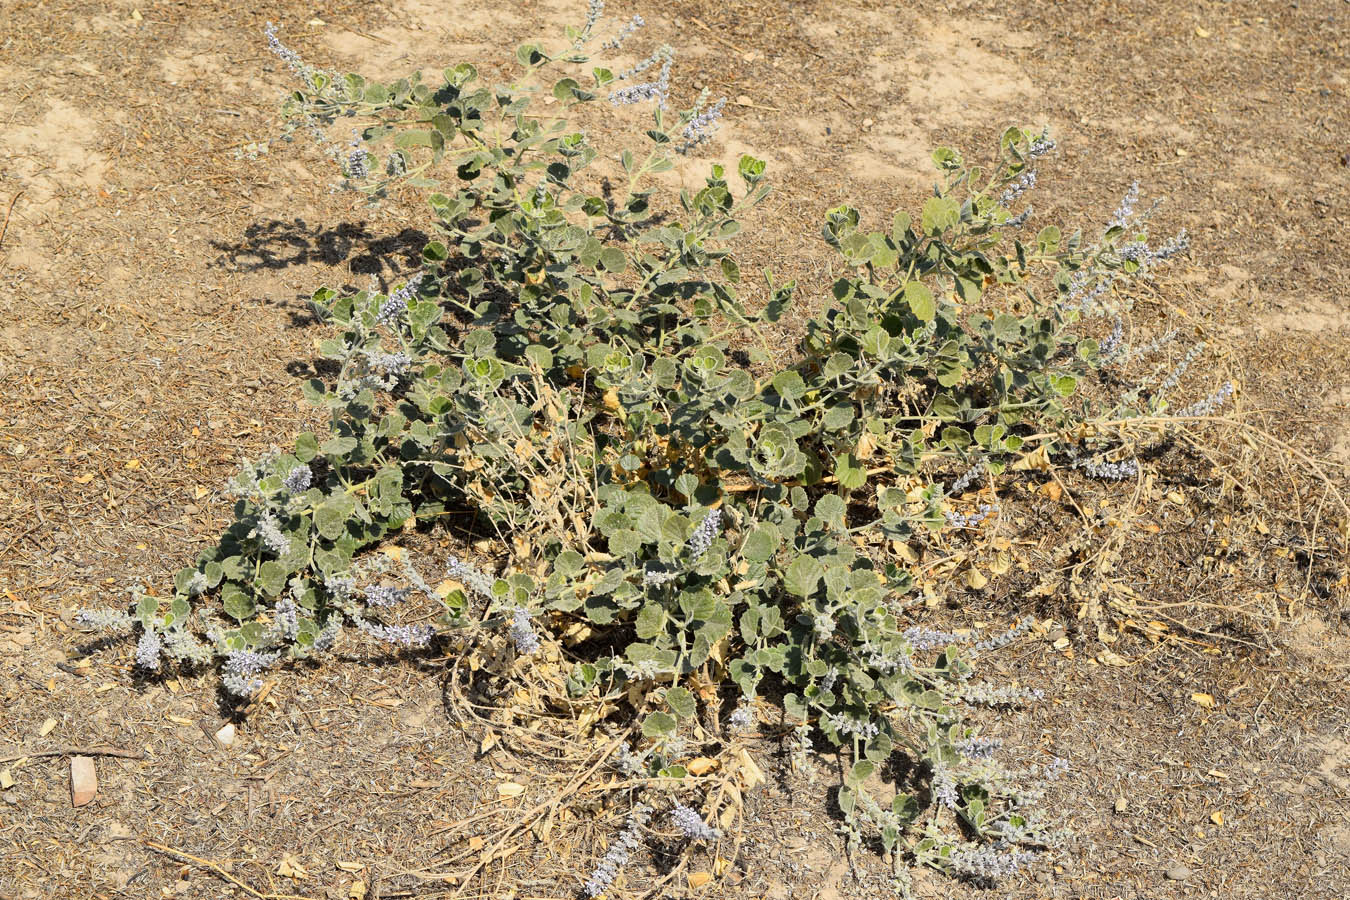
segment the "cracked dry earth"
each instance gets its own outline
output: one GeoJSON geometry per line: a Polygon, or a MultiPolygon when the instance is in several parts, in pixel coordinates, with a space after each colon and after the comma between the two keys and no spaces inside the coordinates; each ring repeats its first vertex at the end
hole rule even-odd
{"type": "MultiPolygon", "coordinates": [[[[476,835],[466,816],[512,814],[494,786],[508,777],[545,796],[566,774],[528,766],[506,746],[489,753],[445,713],[436,664],[384,659],[370,646],[286,677],[244,722],[228,751],[207,736],[223,724],[213,677],[138,680],[125,645],[100,645],[70,626],[75,609],[118,601],[133,583],[160,584],[220,528],[229,509],[217,491],[238,460],[285,441],[307,421],[298,380],[311,373],[318,328],[303,301],[317,285],[391,284],[415,267],[422,240],[416,211],[357,209],[298,143],[251,163],[234,151],[275,131],[274,101],[288,82],[260,38],[269,18],[315,63],[381,75],[469,60],[482,65],[582,14],[579,2],[336,2],[314,7],[118,0],[105,3],[0,1],[0,212],[0,757],[0,898],[291,896],[454,897],[462,886],[409,877],[476,835]],[[64,758],[34,754],[71,746],[118,746],[140,758],[99,757],[96,800],[72,809],[64,758]]],[[[1168,272],[1141,311],[1140,328],[1175,328],[1218,349],[1190,381],[1193,391],[1235,376],[1244,402],[1277,436],[1326,460],[1326,475],[1343,486],[1350,463],[1350,6],[1343,2],[1010,2],[1006,4],[667,0],[610,10],[647,18],[646,41],[676,44],[682,91],[706,86],[733,99],[713,157],[765,156],[778,190],[747,226],[741,262],[800,280],[805,308],[827,296],[832,260],[817,236],[822,209],[849,200],[879,221],[922,203],[934,144],[984,153],[1007,123],[1050,124],[1061,148],[1036,189],[1036,215],[1092,226],[1136,178],[1158,198],[1157,229],[1192,233],[1192,260],[1168,272]]],[[[1273,618],[1233,640],[1191,632],[1184,641],[1111,634],[1117,666],[1099,663],[1100,634],[1076,626],[1066,604],[1033,610],[1067,625],[1067,651],[1039,634],[1008,648],[992,675],[1046,684],[1052,700],[990,726],[1028,767],[1067,757],[1072,771],[1049,786],[1046,801],[1073,834],[1037,867],[993,891],[920,872],[916,897],[1114,899],[1350,897],[1350,637],[1342,544],[1303,542],[1310,578],[1280,567],[1313,500],[1271,487],[1274,514],[1241,563],[1273,618]]],[[[775,739],[754,744],[769,782],[751,796],[740,854],[706,887],[667,886],[668,896],[819,898],[888,897],[882,860],[844,857],[827,796],[837,768],[790,773],[775,739]]],[[[613,830],[613,819],[586,820],[490,865],[462,897],[571,897],[613,830]]],[[[1159,601],[1245,599],[1172,592],[1201,562],[1136,544],[1132,590],[1159,601]]],[[[967,622],[999,622],[1025,612],[1015,592],[988,591],[945,613],[967,622]]],[[[657,857],[631,866],[623,892],[640,897],[660,876],[657,857]]]]}

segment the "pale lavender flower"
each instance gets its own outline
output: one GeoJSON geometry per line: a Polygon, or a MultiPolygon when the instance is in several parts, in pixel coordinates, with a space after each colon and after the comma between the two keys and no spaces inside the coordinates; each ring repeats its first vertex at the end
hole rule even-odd
{"type": "Polygon", "coordinates": [[[742,701],[731,714],[728,718],[728,725],[732,731],[738,733],[748,731],[752,728],[754,723],[752,707],[750,701],[742,701]]]}
{"type": "Polygon", "coordinates": [[[1128,459],[1116,462],[1087,461],[1081,466],[1089,477],[1103,480],[1120,481],[1137,476],[1140,468],[1136,459],[1128,459]]]}
{"type": "Polygon", "coordinates": [[[291,470],[285,477],[283,481],[284,488],[291,494],[299,494],[309,489],[312,483],[313,475],[311,468],[307,465],[302,464],[291,470]]]}
{"type": "Polygon", "coordinates": [[[287,640],[294,640],[298,633],[298,616],[299,612],[295,602],[290,596],[283,596],[277,600],[273,610],[274,616],[274,628],[279,636],[287,640]]]}
{"type": "Polygon", "coordinates": [[[699,526],[694,530],[686,544],[686,549],[692,560],[696,561],[706,554],[721,529],[722,513],[720,509],[712,509],[702,520],[699,526]]]}
{"type": "Polygon", "coordinates": [[[540,649],[540,641],[532,626],[532,621],[529,612],[522,608],[518,608],[514,611],[509,631],[509,636],[517,652],[524,655],[532,655],[540,649]]]}
{"type": "Polygon", "coordinates": [[[622,26],[615,36],[602,44],[602,49],[614,51],[620,49],[624,42],[646,24],[641,15],[635,14],[629,22],[622,26]]]}
{"type": "Polygon", "coordinates": [[[369,159],[370,155],[357,132],[353,130],[353,136],[348,153],[343,164],[343,171],[346,178],[353,180],[364,180],[370,175],[369,159]]]}
{"type": "Polygon", "coordinates": [[[398,587],[393,585],[374,585],[364,588],[364,596],[367,603],[373,606],[389,608],[401,604],[411,595],[411,589],[398,587]]]}
{"type": "Polygon", "coordinates": [[[312,647],[318,651],[326,651],[332,648],[343,623],[343,618],[340,613],[333,612],[315,639],[312,647]]]}
{"type": "Polygon", "coordinates": [[[315,70],[303,61],[297,53],[281,43],[277,35],[277,28],[273,23],[267,22],[264,29],[264,33],[267,39],[269,50],[286,63],[293,73],[303,81],[308,88],[316,90],[315,70]]]}
{"type": "Polygon", "coordinates": [[[404,377],[411,365],[411,359],[408,354],[400,352],[390,354],[378,353],[367,353],[367,359],[372,369],[385,372],[392,379],[398,379],[404,377]]]}
{"type": "Polygon", "coordinates": [[[418,273],[401,287],[394,291],[380,308],[376,316],[376,324],[387,324],[397,321],[406,311],[410,300],[414,297],[420,286],[423,279],[423,273],[418,273]]]}
{"type": "Polygon", "coordinates": [[[1070,768],[1069,762],[1066,758],[1055,757],[1050,764],[1045,767],[1043,777],[1048,781],[1055,781],[1068,772],[1070,768]]]}
{"type": "Polygon", "coordinates": [[[954,745],[957,752],[970,759],[979,760],[991,758],[996,751],[1002,746],[1002,741],[996,738],[978,737],[973,737],[954,745]]]}
{"type": "Polygon", "coordinates": [[[1099,344],[1099,353],[1103,362],[1110,362],[1122,349],[1124,323],[1120,315],[1115,316],[1112,332],[1099,344]]]}
{"type": "Polygon", "coordinates": [[[160,667],[160,656],[163,646],[159,633],[151,628],[147,628],[142,634],[138,642],[135,657],[137,666],[148,671],[157,671],[160,667]]]}
{"type": "Polygon", "coordinates": [[[640,842],[640,828],[650,820],[652,810],[650,806],[639,804],[630,814],[624,828],[592,872],[583,886],[584,894],[590,898],[598,897],[608,889],[619,872],[627,863],[640,842]]]}
{"type": "Polygon", "coordinates": [[[1234,388],[1233,382],[1226,382],[1217,392],[1208,397],[1180,410],[1176,415],[1182,417],[1209,416],[1218,411],[1232,395],[1234,388]]]}
{"type": "Polygon", "coordinates": [[[355,580],[348,576],[327,576],[324,581],[324,588],[332,598],[339,601],[349,599],[355,591],[355,580]]]}
{"type": "Polygon", "coordinates": [[[686,153],[711,139],[720,126],[720,119],[727,101],[727,97],[722,97],[706,110],[696,115],[683,128],[681,135],[685,140],[676,150],[680,153],[686,153]]]}
{"type": "Polygon", "coordinates": [[[1108,228],[1125,228],[1128,224],[1134,213],[1139,194],[1139,183],[1136,179],[1132,184],[1108,224],[1108,228]]]}
{"type": "Polygon", "coordinates": [[[290,539],[281,532],[278,522],[270,512],[264,512],[259,520],[256,531],[266,547],[279,557],[289,553],[291,546],[290,539]]]}
{"type": "Polygon", "coordinates": [[[1036,159],[1052,151],[1057,147],[1057,143],[1053,139],[1049,137],[1048,133],[1044,133],[1032,141],[1029,148],[1028,157],[1031,159],[1036,159]]]}
{"type": "Polygon", "coordinates": [[[665,571],[653,568],[644,568],[643,575],[643,582],[645,586],[660,586],[668,583],[678,578],[680,573],[676,571],[665,571]]]}
{"type": "Polygon", "coordinates": [[[932,784],[932,793],[934,798],[943,805],[950,809],[955,809],[959,800],[956,781],[952,773],[945,766],[935,765],[932,784]]]}
{"type": "Polygon", "coordinates": [[[677,802],[671,810],[670,815],[672,822],[689,840],[712,841],[720,838],[720,831],[709,826],[698,812],[684,805],[677,802]]]}
{"type": "Polygon", "coordinates": [[[447,565],[447,575],[463,583],[465,587],[487,599],[492,599],[492,592],[493,580],[484,575],[453,555],[448,558],[447,565]]]}
{"type": "Polygon", "coordinates": [[[86,609],[77,612],[74,618],[77,623],[86,627],[93,628],[125,631],[130,628],[136,620],[124,610],[110,609],[86,609]]]}
{"type": "Polygon", "coordinates": [[[955,849],[946,859],[946,863],[958,874],[988,881],[994,881],[1011,876],[1032,862],[1039,855],[1033,851],[1009,850],[1005,852],[1000,844],[978,847],[969,845],[955,849]]]}
{"type": "Polygon", "coordinates": [[[238,697],[249,697],[263,686],[261,673],[276,663],[280,654],[272,653],[265,653],[249,650],[240,650],[227,653],[223,668],[222,682],[228,691],[238,697]]]}
{"type": "Polygon", "coordinates": [[[831,725],[839,735],[855,735],[864,740],[869,740],[877,735],[880,731],[880,725],[874,721],[860,719],[841,713],[827,712],[821,718],[822,723],[831,725]]]}
{"type": "Polygon", "coordinates": [[[1025,617],[1017,623],[1017,625],[991,638],[976,643],[974,648],[978,651],[987,651],[996,650],[1008,645],[1031,629],[1034,621],[1032,617],[1025,617]]]}
{"type": "Polygon", "coordinates": [[[995,504],[981,503],[973,513],[962,513],[951,511],[946,511],[945,516],[948,526],[954,528],[974,528],[998,513],[999,506],[995,504]]]}
{"type": "Polygon", "coordinates": [[[1014,203],[1027,191],[1034,187],[1037,179],[1036,172],[1032,169],[1025,172],[1005,190],[1000,199],[1000,204],[1005,207],[1009,207],[1014,203]]]}
{"type": "Polygon", "coordinates": [[[383,642],[410,648],[426,646],[431,640],[435,633],[434,627],[429,625],[386,625],[359,619],[355,622],[361,631],[383,642]]]}
{"type": "Polygon", "coordinates": [[[618,74],[618,80],[630,80],[665,59],[672,53],[671,48],[663,45],[646,58],[628,69],[618,74]]]}
{"type": "Polygon", "coordinates": [[[982,459],[975,462],[969,469],[952,484],[946,494],[955,496],[963,493],[985,470],[986,466],[985,461],[982,459]]]}

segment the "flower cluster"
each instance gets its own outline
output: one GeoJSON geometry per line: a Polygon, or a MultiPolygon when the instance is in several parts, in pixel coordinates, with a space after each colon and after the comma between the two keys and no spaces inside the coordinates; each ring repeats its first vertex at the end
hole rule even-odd
{"type": "Polygon", "coordinates": [[[1139,183],[1136,179],[1131,185],[1123,198],[1120,205],[1113,214],[1108,223],[1108,228],[1126,228],[1133,216],[1139,195],[1139,183]]]}
{"type": "Polygon", "coordinates": [[[1176,415],[1180,417],[1200,417],[1212,415],[1222,408],[1232,395],[1234,390],[1233,382],[1225,382],[1217,392],[1179,411],[1176,415]]]}
{"type": "Polygon", "coordinates": [[[652,808],[644,804],[640,804],[633,809],[628,818],[625,827],[592,872],[583,886],[584,894],[590,898],[598,897],[608,889],[619,872],[627,863],[640,842],[640,830],[650,819],[652,808]]]}
{"type": "Polygon", "coordinates": [[[998,504],[981,503],[973,513],[963,513],[947,510],[945,514],[947,526],[958,529],[975,527],[997,514],[999,508],[998,504]]]}
{"type": "Polygon", "coordinates": [[[987,881],[995,881],[1010,877],[1035,860],[1039,854],[1034,851],[1007,849],[997,844],[991,845],[967,845],[957,849],[945,860],[955,873],[987,881]]]}
{"type": "Polygon", "coordinates": [[[388,625],[357,618],[356,624],[360,630],[382,642],[409,648],[427,646],[435,634],[434,626],[427,625],[388,625]]]}
{"type": "Polygon", "coordinates": [[[289,494],[300,494],[309,489],[313,480],[313,472],[308,465],[302,464],[292,469],[284,478],[283,486],[289,494]]]}
{"type": "Polygon", "coordinates": [[[1035,170],[1031,169],[1024,173],[1004,191],[1000,198],[1000,204],[1005,207],[1009,207],[1014,203],[1027,191],[1035,186],[1037,177],[1035,170]]]}
{"type": "Polygon", "coordinates": [[[230,651],[226,656],[223,668],[222,682],[227,691],[238,697],[249,697],[262,687],[261,673],[276,663],[280,657],[277,653],[260,652],[249,650],[230,651]]]}
{"type": "Polygon", "coordinates": [[[704,518],[699,525],[691,535],[686,545],[686,550],[692,560],[697,561],[705,555],[720,532],[721,528],[722,513],[720,509],[713,509],[704,518]]]}
{"type": "Polygon", "coordinates": [[[364,596],[367,603],[373,606],[389,608],[401,604],[406,601],[412,592],[411,588],[383,584],[367,586],[364,590],[364,596]]]}
{"type": "Polygon", "coordinates": [[[538,652],[541,645],[539,637],[534,630],[529,612],[523,608],[517,607],[514,612],[508,634],[518,654],[531,655],[538,652]]]}
{"type": "Polygon", "coordinates": [[[985,470],[986,466],[984,460],[979,460],[970,467],[964,474],[954,481],[946,493],[950,496],[956,496],[964,493],[985,470]]]}
{"type": "Polygon", "coordinates": [[[702,841],[710,841],[717,840],[720,836],[720,831],[709,826],[695,810],[677,802],[671,810],[670,815],[672,822],[683,834],[687,839],[702,841]]]}
{"type": "Polygon", "coordinates": [[[707,109],[695,115],[682,129],[681,136],[684,140],[676,150],[680,153],[687,153],[711,139],[718,129],[720,120],[727,101],[727,97],[722,97],[707,109]]]}
{"type": "Polygon", "coordinates": [[[493,580],[484,575],[460,559],[452,555],[447,559],[447,576],[459,581],[469,590],[485,598],[491,599],[493,580]]]}
{"type": "Polygon", "coordinates": [[[138,642],[135,656],[137,666],[148,671],[157,671],[160,667],[160,656],[163,646],[159,633],[153,629],[145,629],[138,642]]]}
{"type": "Polygon", "coordinates": [[[641,15],[635,14],[629,22],[622,26],[615,36],[601,45],[603,49],[614,51],[619,50],[630,36],[646,24],[641,15]]]}
{"type": "Polygon", "coordinates": [[[264,512],[260,517],[257,527],[257,533],[266,547],[279,557],[289,553],[291,545],[290,540],[280,529],[279,524],[273,515],[269,512],[264,512]]]}
{"type": "Polygon", "coordinates": [[[376,316],[376,323],[387,325],[398,321],[406,311],[410,300],[414,297],[420,287],[423,277],[422,273],[418,273],[399,288],[394,291],[380,308],[376,316]]]}
{"type": "Polygon", "coordinates": [[[1034,619],[1029,616],[1023,618],[1013,627],[993,637],[979,642],[974,645],[976,650],[984,652],[1000,649],[1011,643],[1019,637],[1029,632],[1034,623],[1034,619]]]}
{"type": "Polygon", "coordinates": [[[94,608],[81,610],[74,615],[76,623],[89,628],[124,631],[130,628],[136,620],[125,611],[108,608],[94,608]]]}

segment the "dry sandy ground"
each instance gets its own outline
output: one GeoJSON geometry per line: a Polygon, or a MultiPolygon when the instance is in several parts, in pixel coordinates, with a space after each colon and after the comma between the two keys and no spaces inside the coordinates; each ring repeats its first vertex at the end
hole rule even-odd
{"type": "MultiPolygon", "coordinates": [[[[0,898],[299,896],[453,897],[460,886],[403,874],[458,859],[477,833],[470,815],[511,815],[494,786],[511,778],[543,797],[566,775],[507,746],[479,755],[482,734],[447,718],[438,663],[383,659],[371,647],[282,679],[225,751],[204,736],[222,723],[213,677],[138,681],[125,646],[96,646],[69,625],[74,609],[118,602],[133,583],[159,583],[217,531],[228,508],[216,492],[237,461],[288,439],[306,418],[296,379],[309,371],[318,334],[303,301],[316,286],[388,283],[411,270],[421,245],[416,211],[356,209],[299,143],[252,163],[234,151],[275,131],[275,100],[288,81],[260,37],[268,18],[314,63],[382,75],[462,61],[486,62],[580,14],[578,2],[329,3],[321,8],[124,0],[99,4],[2,2],[0,41],[0,447],[0,756],[13,784],[0,791],[0,898]],[[91,745],[121,747],[141,758],[99,758],[100,795],[91,806],[71,809],[65,759],[33,752],[91,745]]],[[[1100,223],[1134,178],[1164,203],[1155,219],[1161,234],[1188,228],[1195,250],[1141,301],[1138,329],[1177,328],[1214,348],[1187,383],[1194,397],[1233,376],[1249,415],[1343,481],[1350,462],[1350,5],[1334,0],[1281,3],[1011,2],[1007,4],[645,0],[613,14],[641,13],[649,24],[633,54],[665,39],[678,47],[680,91],[706,86],[733,99],[714,157],[766,156],[778,190],[749,225],[741,264],[799,278],[808,309],[826,297],[831,261],[817,234],[822,209],[849,200],[879,221],[922,202],[934,144],[984,153],[1007,123],[1051,126],[1060,144],[1033,197],[1039,219],[1100,223]]],[[[1251,485],[1240,556],[1190,555],[1203,521],[1198,508],[1149,512],[1162,534],[1129,547],[1120,578],[1153,603],[1207,600],[1279,614],[1261,623],[1196,606],[1166,640],[1127,628],[1105,634],[1122,666],[1104,665],[1100,634],[1070,623],[1067,652],[1040,636],[1010,648],[997,675],[1047,684],[1054,699],[998,726],[1027,762],[1066,756],[1074,767],[1046,798],[1074,835],[1039,867],[995,891],[921,875],[918,897],[1336,899],[1350,896],[1350,639],[1343,557],[1324,533],[1337,514],[1326,494],[1273,482],[1251,485]]],[[[832,771],[787,773],[774,739],[755,744],[770,782],[751,798],[744,843],[722,877],[696,891],[676,879],[663,895],[789,898],[886,897],[879,859],[844,860],[827,796],[832,771]]],[[[571,897],[616,823],[612,813],[579,820],[487,867],[463,897],[571,897]]],[[[945,615],[994,622],[1025,611],[1064,621],[1071,604],[1020,599],[1015,583],[945,615]]],[[[631,867],[625,891],[640,897],[671,863],[658,852],[631,867]]]]}

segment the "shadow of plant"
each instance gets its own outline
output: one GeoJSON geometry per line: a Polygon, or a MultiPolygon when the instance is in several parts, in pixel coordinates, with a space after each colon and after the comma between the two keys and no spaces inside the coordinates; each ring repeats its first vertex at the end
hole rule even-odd
{"type": "Polygon", "coordinates": [[[383,290],[397,273],[420,265],[422,248],[429,238],[425,233],[416,229],[406,228],[394,235],[380,236],[371,233],[364,223],[343,223],[331,228],[311,227],[301,218],[289,222],[274,220],[249,225],[238,242],[212,241],[212,245],[220,254],[212,265],[243,271],[278,270],[294,266],[316,263],[333,266],[346,262],[354,274],[375,276],[383,290]]]}

